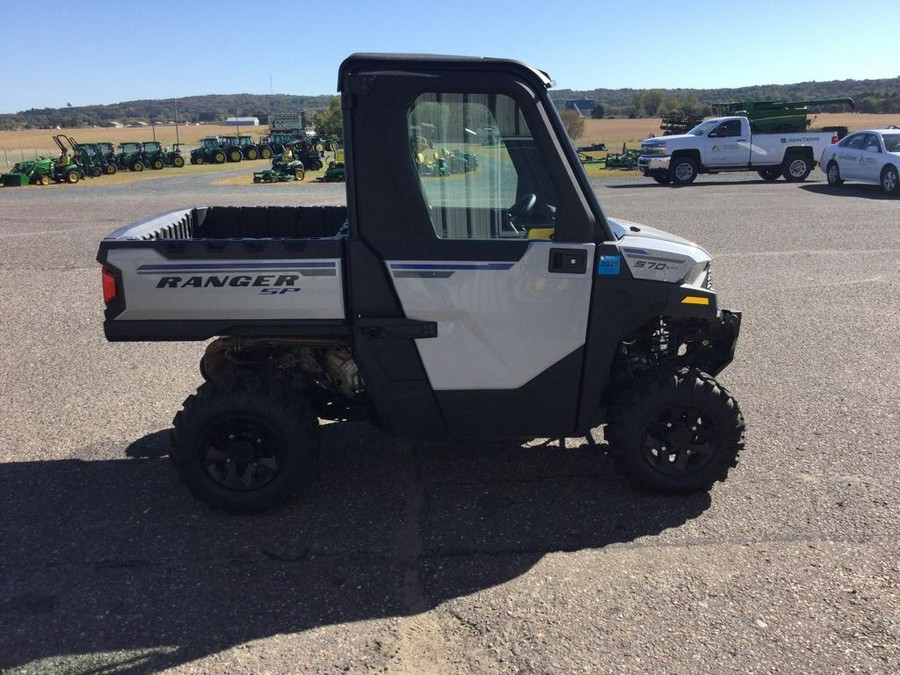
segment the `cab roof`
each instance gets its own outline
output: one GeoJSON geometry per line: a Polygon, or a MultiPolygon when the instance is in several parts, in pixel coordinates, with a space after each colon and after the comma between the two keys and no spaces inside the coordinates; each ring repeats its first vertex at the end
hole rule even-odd
{"type": "Polygon", "coordinates": [[[363,71],[416,71],[425,70],[446,72],[480,70],[488,71],[505,70],[538,83],[545,88],[551,88],[556,84],[547,73],[518,61],[499,58],[427,54],[359,53],[354,53],[345,59],[339,68],[338,91],[342,91],[342,85],[347,75],[363,71]]]}

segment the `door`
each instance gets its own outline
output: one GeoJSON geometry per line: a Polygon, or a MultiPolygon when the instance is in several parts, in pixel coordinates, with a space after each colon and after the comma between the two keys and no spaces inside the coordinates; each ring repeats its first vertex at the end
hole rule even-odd
{"type": "Polygon", "coordinates": [[[741,121],[737,119],[730,119],[722,122],[707,135],[705,150],[705,155],[702,160],[707,167],[731,167],[748,165],[750,161],[751,146],[749,132],[743,135],[741,121]]]}
{"type": "Polygon", "coordinates": [[[835,153],[834,158],[838,165],[841,177],[850,180],[857,180],[862,178],[862,172],[860,167],[867,134],[863,133],[856,133],[848,136],[841,141],[835,153]]]}
{"type": "MultiPolygon", "coordinates": [[[[563,434],[575,428],[590,304],[595,243],[595,217],[567,173],[563,155],[532,82],[511,81],[508,73],[435,76],[379,75],[385,99],[369,94],[354,99],[352,115],[361,129],[381,102],[391,111],[379,110],[381,134],[394,139],[377,175],[367,174],[366,188],[357,196],[358,209],[350,224],[379,260],[403,318],[425,331],[411,337],[431,399],[447,432],[462,435],[563,434]],[[393,212],[375,209],[374,204],[388,199],[394,206],[393,212]]],[[[372,341],[364,335],[357,342],[361,370],[401,367],[367,355],[372,341]]],[[[364,284],[350,256],[351,286],[364,284]]],[[[353,168],[359,172],[368,159],[356,155],[353,168]]]]}
{"type": "Polygon", "coordinates": [[[873,133],[866,133],[860,154],[859,167],[859,179],[873,183],[879,183],[880,179],[880,172],[883,164],[881,143],[878,136],[873,133]]]}

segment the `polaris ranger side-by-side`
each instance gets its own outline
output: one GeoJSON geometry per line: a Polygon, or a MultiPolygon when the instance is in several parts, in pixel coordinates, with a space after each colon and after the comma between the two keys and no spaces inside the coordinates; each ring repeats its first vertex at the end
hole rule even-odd
{"type": "Polygon", "coordinates": [[[315,465],[318,419],[367,419],[396,437],[582,437],[603,423],[611,453],[637,484],[673,493],[705,489],[726,476],[743,445],[744,422],[736,402],[714,378],[732,361],[741,315],[722,308],[711,284],[709,253],[687,240],[605,215],[549,97],[547,75],[514,61],[478,58],[357,54],[346,59],[339,71],[344,130],[347,207],[188,207],[124,227],[102,240],[99,251],[106,308],[104,328],[109,341],[212,340],[200,362],[204,382],[174,418],[171,457],[185,483],[206,502],[235,511],[259,511],[287,499],[315,465]],[[441,177],[421,174],[409,142],[411,129],[431,124],[436,142],[477,156],[478,170],[441,177]],[[477,129],[496,129],[495,143],[481,143],[477,129]]]}

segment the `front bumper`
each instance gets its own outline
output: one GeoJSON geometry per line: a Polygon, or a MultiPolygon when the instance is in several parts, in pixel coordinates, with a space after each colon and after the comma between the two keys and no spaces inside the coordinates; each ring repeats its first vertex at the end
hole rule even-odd
{"type": "Polygon", "coordinates": [[[671,156],[645,156],[641,155],[638,160],[638,168],[644,176],[652,176],[667,177],[671,160],[671,156]]]}

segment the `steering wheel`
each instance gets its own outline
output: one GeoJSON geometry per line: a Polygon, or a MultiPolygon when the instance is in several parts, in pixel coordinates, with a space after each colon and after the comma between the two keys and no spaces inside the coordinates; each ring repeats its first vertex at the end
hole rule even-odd
{"type": "Polygon", "coordinates": [[[517,200],[508,210],[508,216],[511,224],[515,225],[516,221],[529,215],[534,208],[537,202],[537,196],[533,193],[527,193],[517,200]]]}

